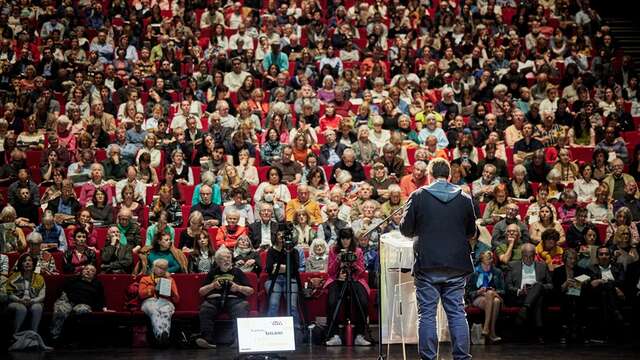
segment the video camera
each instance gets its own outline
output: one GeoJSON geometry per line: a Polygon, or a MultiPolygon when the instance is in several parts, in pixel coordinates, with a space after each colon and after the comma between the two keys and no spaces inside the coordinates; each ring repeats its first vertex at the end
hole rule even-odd
{"type": "Polygon", "coordinates": [[[340,254],[340,259],[341,263],[345,264],[349,264],[354,263],[357,259],[355,252],[351,251],[345,251],[343,250],[340,254]]]}
{"type": "Polygon", "coordinates": [[[293,235],[295,230],[291,222],[284,222],[278,224],[277,232],[282,234],[284,242],[284,250],[288,251],[292,250],[296,244],[295,239],[294,241],[293,235]]]}

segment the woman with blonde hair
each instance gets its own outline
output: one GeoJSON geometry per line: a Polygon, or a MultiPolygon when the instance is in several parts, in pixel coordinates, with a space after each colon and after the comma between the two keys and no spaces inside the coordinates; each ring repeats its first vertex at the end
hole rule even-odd
{"type": "Polygon", "coordinates": [[[150,166],[154,169],[159,168],[161,161],[161,153],[157,146],[157,140],[156,136],[152,133],[148,133],[145,137],[143,142],[143,146],[138,153],[136,158],[137,162],[141,155],[145,153],[149,153],[150,157],[150,166]]]}
{"type": "Polygon", "coordinates": [[[190,213],[187,224],[187,228],[180,234],[180,238],[178,244],[178,248],[185,252],[191,252],[200,236],[204,231],[204,218],[201,212],[196,210],[190,213]]]}
{"type": "Polygon", "coordinates": [[[21,253],[25,250],[27,245],[24,233],[20,227],[16,226],[15,221],[17,218],[16,210],[10,205],[6,205],[0,213],[0,253],[4,254],[16,252],[21,253]]]}
{"type": "Polygon", "coordinates": [[[220,185],[220,189],[222,193],[222,199],[223,203],[234,200],[231,194],[235,189],[242,189],[246,193],[248,193],[248,183],[246,180],[239,176],[237,169],[232,165],[226,164],[221,172],[222,180],[220,185]]]}
{"type": "Polygon", "coordinates": [[[310,223],[310,216],[306,209],[302,208],[296,211],[293,221],[295,232],[294,236],[297,240],[296,242],[298,247],[304,248],[308,248],[312,242],[316,239],[317,235],[316,231],[312,227],[310,223]]]}

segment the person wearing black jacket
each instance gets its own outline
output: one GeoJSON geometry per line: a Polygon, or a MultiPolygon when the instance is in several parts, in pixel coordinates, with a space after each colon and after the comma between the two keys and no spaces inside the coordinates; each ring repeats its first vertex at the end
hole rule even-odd
{"type": "Polygon", "coordinates": [[[560,343],[566,343],[568,338],[575,339],[579,336],[584,335],[583,325],[584,317],[584,304],[583,289],[585,284],[579,282],[575,279],[586,272],[583,269],[577,266],[578,255],[574,249],[567,249],[563,254],[563,259],[564,265],[555,269],[552,275],[555,296],[561,305],[562,327],[563,332],[560,339],[560,343]]]}
{"type": "Polygon", "coordinates": [[[266,247],[270,246],[278,228],[278,224],[272,220],[273,214],[273,208],[271,204],[265,203],[260,203],[259,214],[259,219],[253,223],[248,225],[248,230],[252,245],[255,250],[261,247],[266,247]]]}
{"type": "Polygon", "coordinates": [[[336,182],[336,178],[341,171],[347,171],[350,173],[353,182],[361,182],[366,180],[366,178],[362,164],[357,161],[355,154],[353,150],[349,148],[344,151],[342,155],[342,160],[334,165],[332,174],[330,178],[329,182],[335,184],[336,182]]]}
{"type": "Polygon", "coordinates": [[[297,329],[301,328],[302,324],[298,309],[298,294],[300,287],[300,280],[299,273],[300,261],[299,250],[294,247],[290,249],[285,248],[285,231],[278,231],[275,236],[272,244],[267,253],[265,270],[269,277],[265,284],[265,288],[268,292],[267,296],[269,297],[267,315],[269,317],[277,316],[280,305],[281,298],[291,295],[291,307],[289,316],[293,316],[294,321],[294,325],[297,329]],[[291,293],[287,295],[286,284],[287,272],[290,277],[290,287],[291,293]],[[289,257],[289,267],[287,267],[287,257],[289,257]]]}
{"type": "Polygon", "coordinates": [[[117,227],[113,226],[108,229],[106,246],[101,251],[101,255],[102,261],[101,266],[101,270],[106,273],[117,274],[128,274],[132,273],[133,267],[133,255],[132,251],[134,246],[125,242],[123,246],[121,242],[121,236],[117,227]]]}
{"type": "Polygon", "coordinates": [[[83,268],[81,273],[67,280],[63,287],[63,291],[60,297],[55,303],[51,326],[51,335],[54,341],[60,338],[65,322],[70,315],[78,315],[87,314],[96,311],[109,311],[105,305],[105,298],[102,284],[96,278],[96,268],[92,265],[88,265],[83,268]]]}
{"type": "Polygon", "coordinates": [[[248,303],[246,298],[255,292],[245,275],[240,269],[233,266],[232,254],[230,250],[223,246],[216,251],[215,258],[215,266],[211,269],[199,290],[199,294],[204,300],[201,305],[199,313],[201,336],[196,339],[196,344],[201,348],[208,349],[215,348],[215,334],[214,330],[216,315],[223,311],[227,312],[233,320],[240,317],[246,317],[248,314],[248,303]]]}

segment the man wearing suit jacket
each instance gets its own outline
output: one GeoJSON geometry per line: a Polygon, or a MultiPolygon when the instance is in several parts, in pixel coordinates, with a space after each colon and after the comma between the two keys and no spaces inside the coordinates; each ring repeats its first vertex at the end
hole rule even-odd
{"type": "Polygon", "coordinates": [[[518,323],[523,324],[533,316],[534,319],[539,342],[544,344],[544,339],[542,336],[543,327],[542,314],[545,295],[552,290],[553,286],[550,274],[547,267],[544,263],[534,261],[535,255],[535,246],[527,242],[521,247],[522,257],[521,261],[514,261],[509,264],[510,268],[506,278],[506,283],[508,298],[513,305],[521,307],[516,320],[518,323]]]}
{"type": "Polygon", "coordinates": [[[261,202],[259,212],[259,219],[248,226],[249,237],[250,237],[252,244],[255,249],[262,247],[267,247],[271,245],[271,242],[278,228],[278,223],[272,220],[273,214],[273,209],[271,204],[261,202]]]}
{"type": "Polygon", "coordinates": [[[597,264],[593,265],[589,268],[589,274],[591,277],[588,288],[590,295],[587,297],[592,300],[601,312],[600,323],[599,328],[604,336],[615,333],[615,328],[620,326],[624,323],[624,319],[620,311],[620,304],[624,299],[625,296],[622,290],[624,282],[624,270],[616,263],[612,262],[611,255],[611,250],[605,246],[600,246],[597,250],[597,264]]]}

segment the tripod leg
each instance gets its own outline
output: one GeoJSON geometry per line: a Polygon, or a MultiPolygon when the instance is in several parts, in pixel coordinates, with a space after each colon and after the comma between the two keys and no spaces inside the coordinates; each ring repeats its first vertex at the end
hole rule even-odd
{"type": "MultiPolygon", "coordinates": [[[[338,300],[332,314],[331,320],[329,324],[329,326],[327,330],[327,337],[331,334],[333,329],[335,325],[335,322],[339,313],[342,302],[347,289],[347,284],[343,282],[342,286],[338,300]]],[[[334,286],[338,286],[339,282],[336,281],[334,286]]]]}
{"type": "MultiPolygon", "coordinates": [[[[359,312],[364,324],[365,330],[371,339],[373,337],[372,336],[368,321],[367,320],[366,312],[365,312],[359,296],[355,293],[353,286],[354,280],[350,280],[349,284],[348,285],[350,289],[350,293],[351,297],[356,299],[356,306],[359,312]]],[[[381,319],[379,319],[379,324],[381,321],[381,319]]],[[[366,296],[366,291],[365,294],[366,296]]]]}

